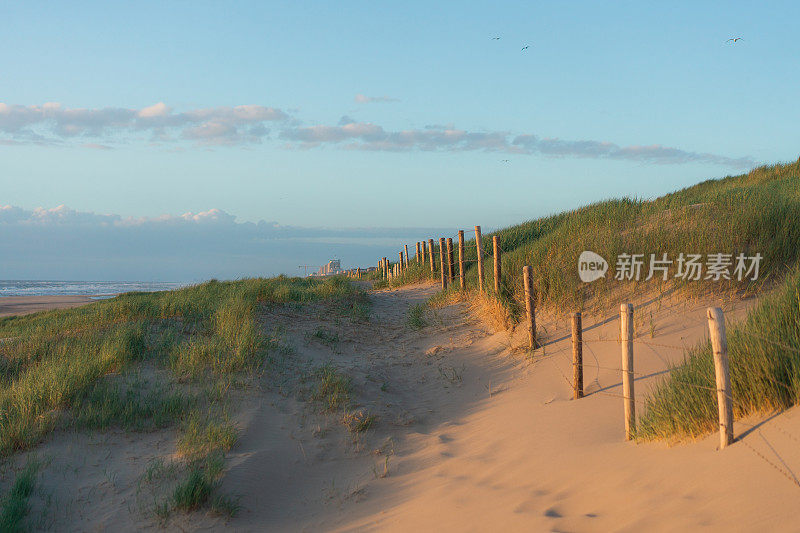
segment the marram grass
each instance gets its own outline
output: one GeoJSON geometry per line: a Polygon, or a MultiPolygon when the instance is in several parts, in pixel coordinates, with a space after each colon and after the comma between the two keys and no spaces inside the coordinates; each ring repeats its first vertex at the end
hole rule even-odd
{"type": "MultiPolygon", "coordinates": [[[[735,419],[753,413],[786,409],[800,402],[800,271],[794,271],[777,291],[762,301],[748,316],[745,322],[736,326],[728,325],[727,334],[732,394],[735,419]]],[[[657,387],[646,400],[644,411],[637,423],[637,437],[644,440],[696,438],[718,429],[718,415],[713,357],[710,342],[706,341],[689,352],[684,362],[674,368],[667,379],[657,387]]]]}
{"type": "Polygon", "coordinates": [[[33,446],[63,420],[84,427],[98,428],[116,425],[129,429],[158,427],[182,415],[189,399],[166,393],[122,390],[118,383],[104,383],[144,362],[171,371],[175,378],[209,376],[212,381],[237,372],[255,369],[263,361],[272,341],[256,323],[257,306],[293,302],[306,302],[326,298],[358,296],[359,291],[344,278],[308,279],[278,277],[269,279],[250,279],[227,282],[212,281],[180,290],[152,293],[130,293],[79,308],[0,319],[0,374],[0,457],[33,446]],[[80,413],[70,414],[75,407],[80,407],[80,413]]]}

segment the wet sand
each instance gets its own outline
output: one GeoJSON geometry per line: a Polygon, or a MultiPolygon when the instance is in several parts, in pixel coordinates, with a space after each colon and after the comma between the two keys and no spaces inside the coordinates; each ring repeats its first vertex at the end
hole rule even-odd
{"type": "Polygon", "coordinates": [[[52,295],[48,296],[14,296],[0,297],[0,317],[15,315],[23,315],[45,310],[76,307],[90,303],[94,301],[91,296],[77,295],[52,295]]]}

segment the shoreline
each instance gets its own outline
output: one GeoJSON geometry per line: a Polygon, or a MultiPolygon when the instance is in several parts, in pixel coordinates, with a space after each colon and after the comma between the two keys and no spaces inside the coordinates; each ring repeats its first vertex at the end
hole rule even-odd
{"type": "Polygon", "coordinates": [[[57,309],[78,307],[84,305],[97,301],[98,297],[94,295],[46,295],[42,296],[0,296],[0,317],[17,316],[25,315],[41,311],[57,309]]]}

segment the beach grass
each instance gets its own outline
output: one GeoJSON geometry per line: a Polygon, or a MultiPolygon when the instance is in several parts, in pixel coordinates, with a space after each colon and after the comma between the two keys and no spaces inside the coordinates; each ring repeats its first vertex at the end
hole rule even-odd
{"type": "MultiPolygon", "coordinates": [[[[515,319],[521,316],[523,297],[522,267],[531,264],[536,307],[558,310],[608,309],[617,304],[620,291],[631,295],[653,290],[665,291],[674,288],[693,295],[709,291],[719,293],[756,293],[766,285],[778,282],[800,257],[800,166],[799,162],[758,167],[746,174],[710,180],[652,200],[629,198],[612,199],[526,222],[483,235],[484,285],[487,294],[503,303],[515,319]],[[620,253],[641,254],[647,259],[653,254],[660,259],[665,252],[673,261],[681,254],[743,253],[750,257],[759,252],[762,256],[758,280],[687,281],[673,278],[663,282],[658,274],[647,282],[647,260],[639,283],[614,279],[614,262],[620,253]],[[593,251],[609,261],[611,273],[590,284],[582,283],[578,275],[578,258],[583,251],[593,251]],[[492,238],[495,234],[500,238],[502,276],[500,292],[495,294],[492,278],[492,238]]],[[[439,264],[437,260],[437,275],[431,278],[429,266],[419,267],[412,264],[405,274],[381,285],[397,286],[427,279],[439,280],[439,264]]],[[[477,287],[477,251],[472,237],[465,242],[466,280],[470,288],[477,287]]],[[[440,257],[437,243],[434,258],[440,257]]]]}
{"type": "Polygon", "coordinates": [[[8,533],[26,531],[22,524],[29,512],[28,500],[34,489],[41,464],[36,459],[30,459],[17,475],[13,484],[6,495],[0,501],[0,531],[8,533]]]}
{"type": "MultiPolygon", "coordinates": [[[[259,312],[276,305],[308,303],[325,299],[340,313],[362,321],[369,318],[369,301],[361,290],[342,276],[320,279],[276,277],[222,282],[216,280],[172,291],[149,293],[130,293],[82,307],[0,319],[0,399],[0,459],[35,446],[53,430],[64,427],[95,430],[117,428],[128,431],[149,431],[174,425],[179,428],[178,451],[185,461],[188,474],[161,511],[192,509],[218,501],[221,513],[235,508],[232,502],[212,495],[222,468],[219,458],[236,442],[236,428],[229,420],[225,406],[231,388],[273,361],[271,354],[286,354],[278,335],[270,335],[259,321],[259,312]]],[[[323,401],[337,403],[341,387],[331,376],[323,401]]]]}
{"type": "MultiPolygon", "coordinates": [[[[800,402],[800,271],[794,271],[775,292],[766,297],[749,314],[744,322],[727,328],[727,336],[734,416],[738,418],[751,414],[786,409],[800,402]]],[[[637,423],[636,436],[642,440],[663,439],[687,439],[696,438],[718,429],[718,415],[714,366],[710,342],[706,341],[689,350],[684,361],[672,368],[669,378],[663,381],[645,400],[644,412],[637,423]]]]}

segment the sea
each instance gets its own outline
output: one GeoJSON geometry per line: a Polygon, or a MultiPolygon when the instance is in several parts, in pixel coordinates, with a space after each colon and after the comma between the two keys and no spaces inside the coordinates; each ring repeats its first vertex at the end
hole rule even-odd
{"type": "Polygon", "coordinates": [[[81,295],[101,298],[125,292],[147,292],[177,289],[189,283],[169,282],[117,281],[68,281],[46,280],[0,280],[0,297],[7,296],[38,296],[61,295],[81,295]]]}

